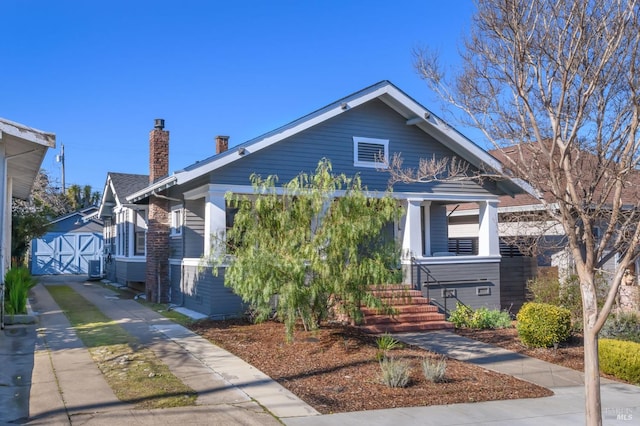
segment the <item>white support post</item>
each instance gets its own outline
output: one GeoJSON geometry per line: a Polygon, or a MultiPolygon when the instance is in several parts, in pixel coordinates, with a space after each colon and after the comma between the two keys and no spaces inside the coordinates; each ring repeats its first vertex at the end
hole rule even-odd
{"type": "MultiPolygon", "coordinates": [[[[7,161],[5,157],[5,143],[0,143],[0,217],[2,220],[0,223],[0,282],[4,282],[4,277],[6,270],[5,260],[8,255],[7,251],[10,250],[10,243],[7,245],[6,235],[11,233],[11,223],[7,224],[7,218],[11,219],[11,214],[5,214],[7,207],[6,203],[8,190],[7,185],[7,175],[6,171],[7,161]]],[[[2,133],[0,130],[0,140],[2,140],[2,133]]]]}
{"type": "Polygon", "coordinates": [[[127,257],[132,257],[135,253],[135,224],[134,222],[136,217],[136,213],[132,208],[128,208],[124,211],[126,211],[126,222],[125,222],[127,229],[127,238],[128,242],[127,247],[127,257]]]}
{"type": "Polygon", "coordinates": [[[406,259],[412,256],[417,256],[419,257],[423,255],[423,250],[422,241],[423,235],[421,223],[421,199],[409,199],[407,202],[406,214],[404,218],[404,227],[402,241],[402,256],[406,259]]]}
{"type": "Polygon", "coordinates": [[[424,201],[421,205],[424,212],[422,227],[423,228],[424,254],[426,257],[431,256],[432,251],[431,247],[430,218],[430,211],[431,201],[424,201]]]}
{"type": "Polygon", "coordinates": [[[5,183],[6,181],[5,190],[6,190],[4,202],[4,210],[5,214],[3,220],[4,222],[2,226],[5,229],[3,247],[4,245],[4,252],[2,270],[2,277],[11,268],[11,247],[12,241],[11,237],[12,217],[11,213],[12,207],[13,179],[10,177],[6,177],[5,183]]]}
{"type": "Polygon", "coordinates": [[[211,254],[212,245],[216,242],[216,239],[225,238],[226,230],[226,206],[224,194],[220,193],[214,193],[210,192],[205,198],[205,225],[204,248],[204,256],[208,258],[211,254]]]}
{"type": "Polygon", "coordinates": [[[500,256],[499,244],[498,221],[498,216],[497,212],[498,200],[494,201],[484,201],[479,203],[479,239],[478,256],[500,256]]]}

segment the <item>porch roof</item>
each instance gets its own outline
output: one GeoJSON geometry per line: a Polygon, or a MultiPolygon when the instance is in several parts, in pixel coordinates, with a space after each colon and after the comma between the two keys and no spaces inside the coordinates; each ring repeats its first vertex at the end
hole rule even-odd
{"type": "Polygon", "coordinates": [[[55,148],[55,134],[41,131],[24,125],[0,118],[0,141],[5,147],[4,157],[7,162],[7,176],[12,178],[12,196],[17,198],[26,199],[30,196],[31,190],[48,148],[55,148]]]}

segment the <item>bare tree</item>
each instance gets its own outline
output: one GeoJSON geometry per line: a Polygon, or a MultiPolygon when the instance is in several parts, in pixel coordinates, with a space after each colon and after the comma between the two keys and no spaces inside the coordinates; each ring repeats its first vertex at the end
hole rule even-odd
{"type": "Polygon", "coordinates": [[[587,424],[596,425],[602,423],[597,336],[612,308],[625,270],[638,258],[640,238],[638,183],[640,100],[640,8],[636,0],[478,0],[471,33],[465,41],[462,57],[463,65],[459,73],[445,74],[439,66],[437,56],[426,50],[416,52],[416,67],[429,85],[445,99],[463,110],[468,123],[482,130],[488,139],[501,149],[501,159],[514,175],[527,181],[539,192],[547,214],[562,226],[579,278],[583,303],[586,411],[587,424]],[[596,271],[616,252],[620,258],[602,309],[598,310],[595,281],[596,271]],[[595,226],[604,230],[596,239],[595,226]]]}

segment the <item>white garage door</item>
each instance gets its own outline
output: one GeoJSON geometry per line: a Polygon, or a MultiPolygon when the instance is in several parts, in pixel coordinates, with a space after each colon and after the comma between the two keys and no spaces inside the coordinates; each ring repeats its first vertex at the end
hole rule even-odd
{"type": "Polygon", "coordinates": [[[32,251],[31,270],[33,275],[81,274],[87,274],[89,270],[89,260],[96,260],[101,258],[103,241],[100,233],[49,233],[41,238],[32,241],[32,251]]]}

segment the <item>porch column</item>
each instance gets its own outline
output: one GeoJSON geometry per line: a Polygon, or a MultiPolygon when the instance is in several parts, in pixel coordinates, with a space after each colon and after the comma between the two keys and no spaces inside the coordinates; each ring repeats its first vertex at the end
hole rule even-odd
{"type": "MultiPolygon", "coordinates": [[[[11,244],[12,240],[11,235],[12,221],[12,217],[11,213],[12,209],[13,178],[5,175],[5,191],[3,203],[4,207],[3,209],[5,213],[3,218],[3,222],[2,226],[5,231],[2,242],[4,251],[3,255],[2,276],[2,281],[4,281],[4,274],[11,268],[11,244]]],[[[4,172],[6,174],[6,167],[4,172]]]]}
{"type": "Polygon", "coordinates": [[[125,225],[127,228],[126,236],[127,234],[127,248],[128,253],[126,253],[126,257],[131,257],[135,255],[135,225],[134,220],[135,222],[136,211],[133,209],[125,209],[125,214],[126,218],[125,225]]]}
{"type": "MultiPolygon", "coordinates": [[[[11,214],[4,214],[8,211],[7,202],[8,198],[7,194],[11,193],[8,189],[6,167],[7,163],[5,149],[6,144],[4,142],[0,144],[0,219],[0,246],[0,283],[4,282],[4,276],[7,269],[5,262],[7,258],[10,259],[10,242],[7,242],[7,234],[11,235],[11,214]]],[[[3,136],[2,132],[0,132],[0,140],[2,140],[3,136]]]]}
{"type": "Polygon", "coordinates": [[[404,220],[404,229],[402,243],[402,257],[406,259],[410,258],[412,256],[417,256],[419,257],[423,255],[423,249],[422,240],[423,236],[421,220],[421,205],[423,200],[419,199],[408,199],[406,212],[404,220]]]}
{"type": "Polygon", "coordinates": [[[478,256],[500,256],[499,244],[498,223],[498,216],[497,212],[498,200],[493,201],[487,201],[479,202],[479,237],[478,256]]]}
{"type": "MultiPolygon", "coordinates": [[[[219,247],[219,244],[224,240],[226,232],[226,207],[225,198],[223,193],[214,193],[210,192],[205,198],[205,219],[204,252],[204,257],[210,257],[212,248],[219,247]]],[[[220,254],[220,250],[215,254],[220,254]]]]}
{"type": "Polygon", "coordinates": [[[424,242],[423,245],[423,256],[432,256],[431,239],[430,231],[431,227],[430,225],[431,221],[431,211],[430,209],[431,205],[431,201],[424,201],[421,203],[422,209],[424,213],[422,219],[422,225],[423,233],[422,237],[424,242]]]}

